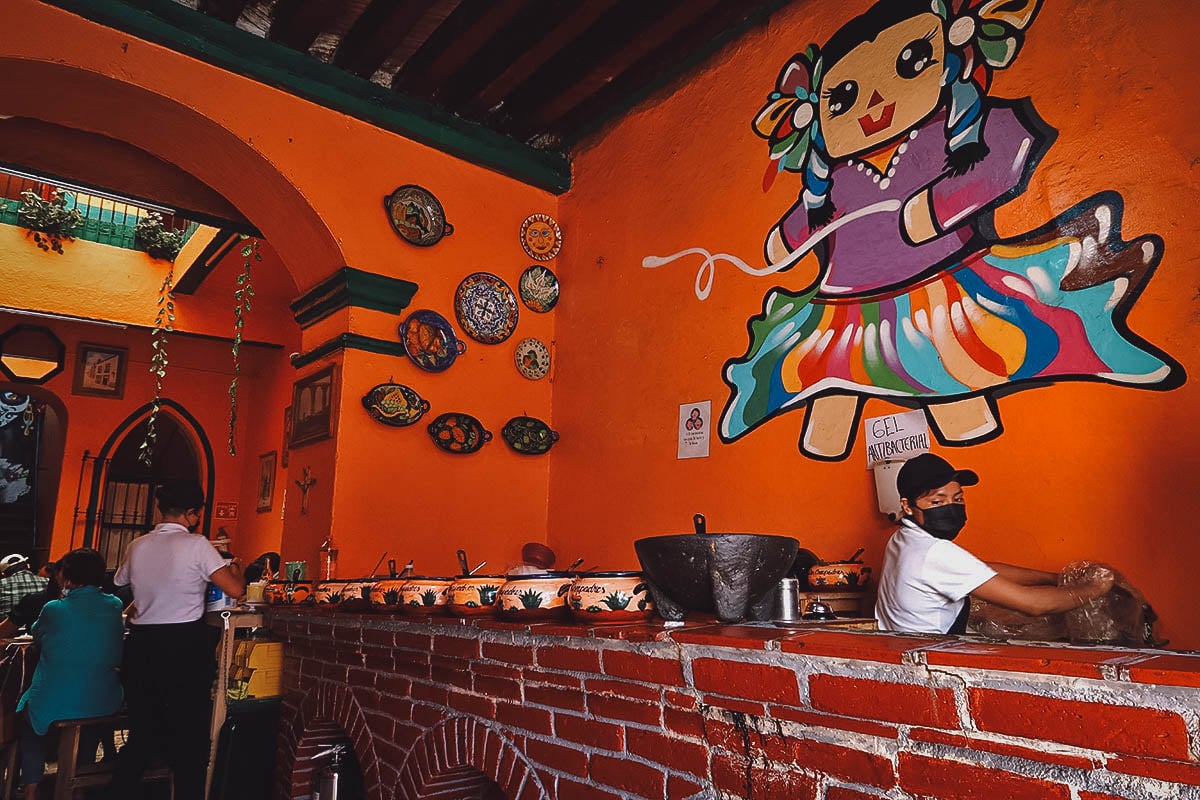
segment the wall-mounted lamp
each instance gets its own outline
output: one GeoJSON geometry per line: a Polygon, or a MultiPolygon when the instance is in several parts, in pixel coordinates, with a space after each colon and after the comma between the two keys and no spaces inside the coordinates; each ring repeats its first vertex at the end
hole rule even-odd
{"type": "Polygon", "coordinates": [[[63,369],[65,358],[65,345],[48,328],[30,325],[17,325],[0,335],[0,372],[9,379],[18,382],[38,384],[44,383],[63,369]]]}

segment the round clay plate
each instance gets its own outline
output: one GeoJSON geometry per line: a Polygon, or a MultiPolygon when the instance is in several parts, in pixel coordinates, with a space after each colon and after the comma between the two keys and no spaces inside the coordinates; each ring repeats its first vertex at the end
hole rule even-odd
{"type": "Polygon", "coordinates": [[[559,285],[556,275],[549,268],[539,265],[533,265],[524,271],[520,278],[518,287],[521,299],[525,306],[537,313],[546,313],[555,307],[559,298],[559,285]]]}
{"type": "Polygon", "coordinates": [[[393,193],[385,198],[384,203],[391,224],[396,233],[411,244],[428,247],[436,243],[453,232],[453,226],[446,221],[443,208],[434,195],[422,187],[410,183],[397,188],[393,193]]]}
{"type": "Polygon", "coordinates": [[[550,367],[550,354],[546,345],[537,338],[529,337],[518,342],[515,353],[515,361],[518,371],[526,378],[532,380],[539,380],[547,375],[550,367]]]}
{"type": "Polygon", "coordinates": [[[418,367],[431,372],[440,372],[449,368],[457,357],[466,350],[465,343],[457,339],[450,324],[443,316],[432,310],[423,309],[415,311],[400,325],[399,332],[406,354],[418,367]]]}
{"type": "Polygon", "coordinates": [[[519,311],[515,295],[507,284],[496,275],[480,272],[469,276],[460,283],[455,294],[455,308],[457,318],[464,332],[475,340],[487,344],[496,344],[504,341],[511,336],[517,324],[519,311]]]}
{"type": "Polygon", "coordinates": [[[548,215],[542,214],[532,214],[524,220],[520,230],[521,244],[526,253],[532,258],[539,261],[545,261],[553,259],[560,251],[562,243],[562,236],[561,231],[556,221],[548,215]]]}

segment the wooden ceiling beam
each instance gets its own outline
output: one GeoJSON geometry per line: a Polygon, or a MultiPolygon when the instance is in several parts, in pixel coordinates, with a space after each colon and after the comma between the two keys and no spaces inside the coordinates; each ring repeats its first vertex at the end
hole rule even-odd
{"type": "Polygon", "coordinates": [[[491,109],[550,59],[575,41],[601,17],[616,5],[617,0],[589,0],[576,6],[575,11],[549,30],[542,33],[538,46],[527,48],[501,72],[464,101],[462,113],[468,117],[481,115],[491,109]]]}
{"type": "Polygon", "coordinates": [[[432,95],[454,75],[475,59],[491,40],[525,9],[528,0],[493,0],[482,6],[472,4],[469,7],[473,16],[468,25],[455,36],[451,46],[445,47],[422,68],[410,71],[406,69],[400,71],[393,82],[393,88],[402,89],[417,82],[433,89],[432,95]]]}
{"type": "Polygon", "coordinates": [[[235,23],[241,15],[247,4],[248,0],[199,0],[197,10],[209,16],[231,24],[235,23]]]}
{"type": "Polygon", "coordinates": [[[552,97],[540,99],[525,97],[524,113],[512,112],[516,123],[514,134],[523,139],[546,131],[557,120],[621,76],[624,71],[654,51],[665,46],[675,36],[724,0],[687,0],[660,17],[625,45],[612,50],[581,78],[575,81],[564,91],[552,97]]]}
{"type": "Polygon", "coordinates": [[[344,38],[335,58],[335,64],[369,80],[400,46],[413,46],[408,41],[414,32],[423,29],[427,32],[417,44],[418,48],[438,26],[421,25],[422,21],[431,18],[438,24],[459,5],[459,0],[375,0],[344,38]]]}
{"type": "Polygon", "coordinates": [[[655,50],[627,69],[617,78],[548,126],[549,132],[568,147],[602,127],[608,122],[667,86],[710,56],[730,41],[740,36],[753,26],[763,23],[788,0],[725,0],[712,13],[704,15],[678,34],[664,46],[655,50]]]}
{"type": "Polygon", "coordinates": [[[307,52],[320,33],[333,26],[342,10],[341,4],[324,0],[280,0],[275,8],[275,12],[268,38],[297,51],[307,52]]]}

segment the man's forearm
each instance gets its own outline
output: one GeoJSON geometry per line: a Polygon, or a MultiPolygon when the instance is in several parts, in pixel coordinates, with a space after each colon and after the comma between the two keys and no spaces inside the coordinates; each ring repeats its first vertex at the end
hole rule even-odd
{"type": "Polygon", "coordinates": [[[1027,586],[1050,585],[1056,585],[1058,581],[1058,575],[1054,573],[1012,565],[1001,562],[987,562],[990,567],[1003,577],[1016,583],[1027,586]]]}

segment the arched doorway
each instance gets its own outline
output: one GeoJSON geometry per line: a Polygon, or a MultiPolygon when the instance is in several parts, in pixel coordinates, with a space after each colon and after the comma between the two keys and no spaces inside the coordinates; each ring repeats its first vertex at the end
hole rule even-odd
{"type": "MultiPolygon", "coordinates": [[[[155,486],[169,480],[194,479],[204,488],[210,511],[213,481],[212,450],[207,437],[195,418],[176,402],[164,398],[156,420],[156,437],[149,466],[140,457],[150,405],[143,406],[114,431],[96,458],[87,513],[88,522],[83,544],[100,550],[110,567],[119,564],[129,543],[152,527],[154,515],[153,491],[155,486]]],[[[204,532],[208,536],[211,514],[206,513],[203,520],[204,532]]]]}

